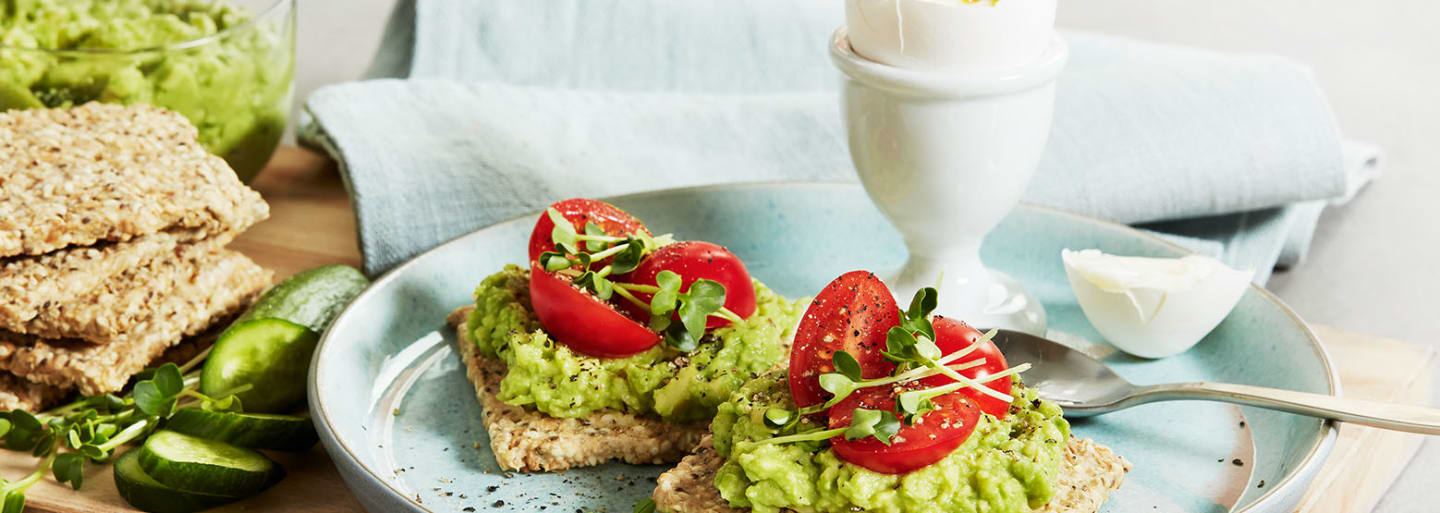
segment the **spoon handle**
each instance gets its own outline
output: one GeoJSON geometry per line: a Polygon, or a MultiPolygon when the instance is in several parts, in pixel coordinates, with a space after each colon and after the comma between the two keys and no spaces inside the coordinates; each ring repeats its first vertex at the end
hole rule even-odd
{"type": "Polygon", "coordinates": [[[1440,408],[1352,399],[1326,395],[1246,385],[1217,383],[1181,383],[1140,387],[1133,397],[1139,403],[1173,400],[1211,400],[1264,408],[1388,429],[1440,436],[1440,408]]]}

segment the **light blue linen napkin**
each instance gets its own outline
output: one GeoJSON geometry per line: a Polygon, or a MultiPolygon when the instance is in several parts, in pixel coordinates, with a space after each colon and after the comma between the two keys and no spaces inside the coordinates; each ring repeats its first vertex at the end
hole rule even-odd
{"type": "MultiPolygon", "coordinates": [[[[326,87],[310,97],[301,137],[340,159],[355,206],[367,273],[380,272],[427,248],[482,226],[535,210],[566,196],[600,196],[696,184],[784,180],[856,180],[844,141],[835,90],[839,80],[826,55],[826,36],[840,24],[839,6],[807,0],[736,0],[724,3],[659,0],[401,0],[371,72],[377,76],[412,77],[407,80],[374,80],[326,87]]],[[[1226,54],[1083,33],[1066,33],[1073,57],[1061,80],[1050,144],[1026,200],[1157,230],[1238,267],[1254,267],[1262,284],[1283,253],[1299,258],[1323,201],[1344,196],[1365,176],[1347,162],[1333,115],[1306,69],[1278,57],[1226,54]]]]}

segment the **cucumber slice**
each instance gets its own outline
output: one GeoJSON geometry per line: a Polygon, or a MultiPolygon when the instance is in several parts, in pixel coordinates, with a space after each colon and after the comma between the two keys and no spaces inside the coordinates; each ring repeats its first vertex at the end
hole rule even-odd
{"type": "Polygon", "coordinates": [[[163,485],[145,473],[139,462],[139,449],[126,452],[115,460],[113,471],[116,488],[121,496],[133,506],[143,511],[154,513],[190,513],[212,508],[239,500],[242,498],[182,491],[163,485]]]}
{"type": "Polygon", "coordinates": [[[304,326],[282,319],[260,318],[232,325],[218,339],[201,372],[200,393],[219,399],[247,385],[249,389],[236,393],[246,411],[264,413],[289,413],[301,408],[305,400],[307,375],[311,358],[319,339],[316,332],[304,326]]]}
{"type": "Polygon", "coordinates": [[[236,320],[236,324],[250,319],[275,318],[287,320],[307,327],[317,332],[323,332],[345,306],[369,285],[369,281],[356,269],[343,265],[327,265],[303,271],[296,274],[270,289],[236,320]]]}
{"type": "Polygon", "coordinates": [[[368,280],[358,271],[345,265],[328,265],[300,272],[269,290],[220,336],[204,366],[200,388],[201,393],[218,398],[246,385],[253,388],[237,394],[247,411],[267,413],[290,413],[304,406],[305,384],[310,361],[319,337],[344,307],[368,285],[368,280]]]}
{"type": "Polygon", "coordinates": [[[209,411],[193,408],[178,410],[165,425],[166,429],[184,434],[218,441],[245,448],[298,452],[307,450],[318,442],[318,435],[311,420],[304,417],[281,415],[209,411]]]}
{"type": "Polygon", "coordinates": [[[277,482],[285,475],[283,469],[259,452],[232,446],[218,441],[208,440],[161,429],[151,435],[139,450],[138,460],[145,473],[166,486],[188,492],[237,497],[246,497],[256,494],[277,482]]]}

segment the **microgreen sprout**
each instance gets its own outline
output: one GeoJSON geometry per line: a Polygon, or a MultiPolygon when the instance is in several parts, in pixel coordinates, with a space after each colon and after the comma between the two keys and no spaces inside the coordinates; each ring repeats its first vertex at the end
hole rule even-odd
{"type": "Polygon", "coordinates": [[[0,480],[0,513],[19,513],[24,507],[26,490],[49,472],[59,482],[78,490],[84,482],[84,460],[100,462],[109,460],[117,448],[148,436],[178,409],[196,406],[224,411],[241,411],[240,401],[232,395],[217,400],[198,392],[199,372],[196,368],[209,354],[208,349],[182,365],[170,363],[140,373],[130,393],[123,396],[112,394],[89,396],[38,414],[33,414],[19,409],[0,413],[0,440],[6,449],[27,452],[42,459],[34,472],[16,481],[0,480]]]}
{"type": "MultiPolygon", "coordinates": [[[[901,426],[899,418],[891,411],[856,408],[852,413],[851,422],[848,426],[823,430],[814,430],[790,435],[775,437],[747,443],[758,445],[821,441],[842,435],[848,440],[857,440],[872,436],[886,445],[891,444],[891,438],[897,434],[901,426]]],[[[771,410],[767,410],[765,414],[767,426],[773,429],[781,429],[772,425],[771,410]]],[[[799,417],[788,419],[786,425],[793,424],[799,417]]]]}
{"type": "Polygon", "coordinates": [[[935,343],[934,328],[928,317],[938,303],[935,288],[925,288],[916,293],[907,310],[901,311],[901,323],[887,332],[886,347],[880,352],[897,367],[891,375],[879,378],[864,379],[858,359],[846,351],[838,350],[832,356],[831,363],[836,371],[822,374],[818,378],[821,388],[833,395],[825,403],[795,410],[771,407],[764,414],[766,426],[776,430],[787,429],[794,425],[805,415],[829,410],[859,389],[895,385],[939,375],[943,375],[955,381],[941,386],[904,391],[897,395],[895,411],[855,409],[850,426],[826,430],[817,430],[767,439],[752,443],[787,443],[822,440],[842,435],[851,440],[872,436],[888,445],[902,425],[911,425],[921,416],[935,409],[934,398],[966,388],[974,388],[980,392],[1008,403],[1013,401],[1013,397],[990,388],[983,384],[1019,374],[1031,368],[1028,362],[975,380],[959,372],[987,364],[986,358],[977,358],[961,363],[953,363],[971,354],[992,340],[998,330],[991,330],[960,349],[945,355],[935,343]]]}
{"type": "Polygon", "coordinates": [[[593,222],[587,222],[581,235],[557,209],[549,208],[545,213],[555,225],[551,235],[556,251],[544,252],[536,259],[542,269],[569,277],[574,285],[590,292],[601,300],[609,301],[616,296],[649,312],[651,316],[648,328],[663,335],[668,346],[683,352],[694,351],[704,334],[708,318],[714,316],[736,323],[744,322],[739,315],[724,307],[726,292],[724,286],[714,280],[697,279],[682,293],[682,277],[675,272],[667,270],[657,273],[655,286],[613,281],[611,277],[633,272],[645,257],[662,246],[673,242],[669,234],[654,238],[643,230],[622,237],[609,235],[604,228],[593,222]],[[590,269],[597,263],[610,259],[609,263],[595,270],[590,269]],[[647,294],[651,296],[648,302],[636,294],[647,294]],[[679,318],[679,323],[672,322],[672,315],[679,318]]]}

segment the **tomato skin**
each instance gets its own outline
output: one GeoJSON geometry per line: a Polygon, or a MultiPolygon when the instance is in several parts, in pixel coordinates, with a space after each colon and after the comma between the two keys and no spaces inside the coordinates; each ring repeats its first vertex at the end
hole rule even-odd
{"type": "Polygon", "coordinates": [[[852,271],[835,279],[816,296],[797,327],[789,364],[789,387],[797,407],[805,407],[824,402],[831,395],[819,386],[819,375],[835,371],[832,359],[835,352],[843,349],[856,358],[866,379],[882,377],[891,373],[896,367],[880,353],[885,347],[887,330],[900,324],[900,311],[888,287],[872,273],[865,271],[852,271]]]}
{"type": "MultiPolygon", "coordinates": [[[[712,243],[700,241],[686,241],[663,246],[645,258],[635,270],[621,277],[625,283],[656,286],[656,276],[662,271],[668,270],[681,275],[681,292],[688,291],[692,283],[700,279],[716,281],[726,288],[726,297],[724,306],[744,319],[748,319],[756,310],[756,295],[752,278],[742,261],[735,255],[723,247],[712,243]]],[[[628,301],[618,301],[619,306],[640,322],[647,323],[651,316],[649,311],[628,301]]],[[[731,323],[728,319],[712,316],[707,319],[707,329],[714,329],[731,323]]],[[[648,303],[654,295],[634,292],[636,298],[648,303]]],[[[674,317],[678,322],[678,313],[674,317]]]]}
{"type": "MultiPolygon", "coordinates": [[[[584,198],[573,198],[554,203],[548,208],[554,208],[571,221],[578,233],[584,234],[587,222],[593,221],[606,231],[608,235],[619,237],[642,231],[649,233],[642,222],[619,208],[602,201],[584,198]]],[[[536,261],[541,253],[555,250],[555,245],[552,239],[553,222],[547,213],[542,212],[533,229],[529,242],[529,261],[536,261]]]]}
{"type": "MultiPolygon", "coordinates": [[[[958,320],[937,315],[931,320],[936,334],[936,344],[944,355],[969,347],[974,341],[983,337],[982,333],[965,323],[958,320]]],[[[1008,365],[1002,353],[992,341],[986,341],[983,345],[950,365],[972,361],[983,358],[987,361],[984,365],[959,371],[961,375],[973,379],[978,379],[1007,370],[1008,365]]],[[[1009,412],[1010,404],[968,387],[958,392],[969,397],[977,403],[983,412],[993,415],[1002,420],[1009,412]]],[[[989,388],[1007,395],[1011,393],[1013,383],[1009,376],[984,384],[989,388]]],[[[952,378],[943,375],[930,377],[920,381],[931,387],[944,385],[955,382],[952,378]]]]}
{"type": "Polygon", "coordinates": [[[641,352],[660,342],[661,336],[621,313],[609,304],[574,287],[568,279],[544,271],[532,260],[529,289],[532,307],[537,318],[550,337],[580,353],[598,357],[622,357],[641,352]]]}
{"type": "MultiPolygon", "coordinates": [[[[959,393],[951,393],[931,399],[937,409],[924,414],[912,425],[902,425],[888,446],[872,436],[848,441],[843,435],[832,438],[831,443],[836,455],[843,460],[882,474],[903,474],[934,464],[952,453],[971,435],[978,425],[982,412],[972,399],[959,393]]],[[[895,390],[890,387],[872,387],[858,390],[830,410],[830,424],[831,429],[849,426],[855,408],[895,411],[895,390]]],[[[929,388],[913,382],[902,389],[929,388]]]]}

